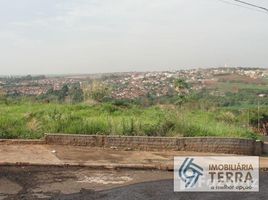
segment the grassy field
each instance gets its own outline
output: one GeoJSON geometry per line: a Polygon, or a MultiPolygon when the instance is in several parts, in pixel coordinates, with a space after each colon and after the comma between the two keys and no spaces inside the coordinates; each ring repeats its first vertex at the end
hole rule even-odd
{"type": "Polygon", "coordinates": [[[253,131],[247,125],[246,117],[238,113],[228,111],[224,111],[216,109],[207,111],[188,109],[184,108],[156,106],[147,108],[141,108],[136,106],[126,107],[119,107],[108,104],[91,105],[81,104],[72,105],[68,104],[52,104],[30,103],[7,104],[0,104],[0,138],[42,138],[44,133],[59,133],[82,134],[95,134],[134,135],[163,136],[183,136],[187,137],[198,136],[211,136],[228,137],[251,138],[257,138],[253,131]]]}
{"type": "Polygon", "coordinates": [[[265,90],[267,89],[267,85],[250,84],[249,82],[249,84],[241,83],[232,83],[224,82],[220,82],[215,85],[215,88],[220,90],[221,91],[227,92],[231,92],[236,89],[246,89],[261,90],[265,90]]]}

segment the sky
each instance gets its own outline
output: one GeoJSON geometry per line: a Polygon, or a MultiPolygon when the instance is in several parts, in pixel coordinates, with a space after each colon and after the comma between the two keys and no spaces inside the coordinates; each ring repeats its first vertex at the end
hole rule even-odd
{"type": "MultiPolygon", "coordinates": [[[[69,74],[132,71],[176,70],[186,68],[213,67],[221,66],[268,67],[268,14],[254,9],[245,8],[230,4],[233,0],[0,0],[0,75],[40,74],[69,74]]],[[[268,0],[248,0],[246,1],[268,7],[268,0]]]]}

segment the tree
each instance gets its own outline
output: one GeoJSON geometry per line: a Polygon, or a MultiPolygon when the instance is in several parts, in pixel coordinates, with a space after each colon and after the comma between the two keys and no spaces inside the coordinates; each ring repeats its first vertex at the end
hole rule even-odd
{"type": "Polygon", "coordinates": [[[72,103],[78,103],[83,101],[84,100],[84,96],[83,91],[81,88],[79,83],[75,83],[77,84],[74,84],[70,87],[69,94],[72,103]]]}
{"type": "Polygon", "coordinates": [[[94,81],[91,85],[90,92],[89,92],[92,99],[93,99],[100,102],[103,101],[104,98],[109,96],[110,92],[110,91],[109,87],[97,81],[94,81]]]}
{"type": "Polygon", "coordinates": [[[174,85],[176,89],[177,90],[181,91],[182,90],[188,89],[191,87],[189,85],[185,80],[181,79],[177,79],[174,81],[174,85]]]}
{"type": "Polygon", "coordinates": [[[5,99],[6,93],[4,92],[5,91],[0,88],[0,101],[6,100],[5,99]]]}
{"type": "Polygon", "coordinates": [[[68,95],[69,89],[67,85],[65,84],[58,93],[58,101],[63,102],[65,101],[65,99],[68,95]]]}

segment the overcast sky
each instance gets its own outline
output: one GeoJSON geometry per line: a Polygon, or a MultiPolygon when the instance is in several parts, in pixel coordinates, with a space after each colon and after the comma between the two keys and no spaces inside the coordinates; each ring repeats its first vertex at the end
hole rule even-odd
{"type": "MultiPolygon", "coordinates": [[[[4,75],[13,74],[51,74],[88,73],[122,71],[169,70],[197,67],[223,66],[268,67],[268,14],[225,3],[219,0],[0,0],[0,74],[4,75]]],[[[268,7],[268,0],[248,0],[246,1],[268,7]]],[[[225,0],[232,3],[232,0],[225,0]]]]}

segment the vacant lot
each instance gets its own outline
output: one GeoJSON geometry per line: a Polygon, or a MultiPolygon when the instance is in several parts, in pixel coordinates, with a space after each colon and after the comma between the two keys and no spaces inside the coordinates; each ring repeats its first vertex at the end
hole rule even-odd
{"type": "Polygon", "coordinates": [[[88,105],[84,104],[76,104],[74,105],[68,104],[17,103],[19,104],[0,104],[0,138],[42,138],[44,133],[60,133],[83,134],[105,134],[128,135],[168,136],[219,136],[232,137],[255,138],[256,136],[247,125],[247,120],[243,113],[224,111],[212,108],[209,110],[180,108],[173,106],[172,107],[156,106],[145,108],[134,106],[124,107],[120,107],[109,104],[88,105]]]}

